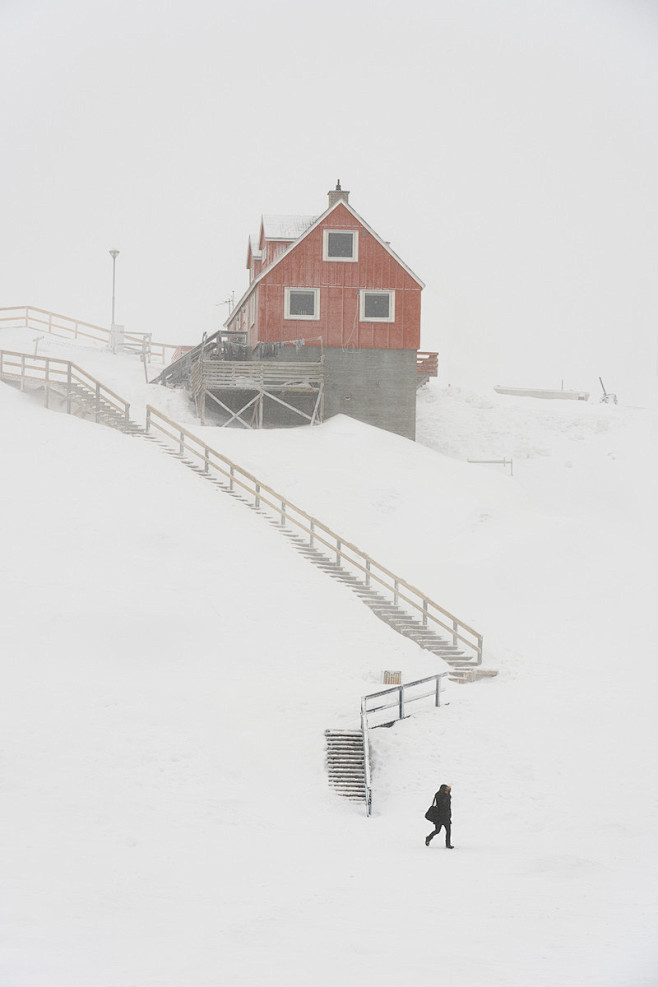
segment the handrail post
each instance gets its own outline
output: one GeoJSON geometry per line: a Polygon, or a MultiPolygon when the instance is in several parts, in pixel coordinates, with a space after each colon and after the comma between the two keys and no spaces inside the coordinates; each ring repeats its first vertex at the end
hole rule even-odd
{"type": "Polygon", "coordinates": [[[394,595],[393,602],[396,607],[399,601],[399,583],[397,579],[394,582],[394,595]]]}
{"type": "Polygon", "coordinates": [[[404,718],[404,685],[400,685],[399,690],[399,719],[404,718]]]}
{"type": "Polygon", "coordinates": [[[285,526],[286,522],[286,503],[283,499],[281,502],[281,515],[280,522],[281,526],[285,526]]]}
{"type": "Polygon", "coordinates": [[[179,431],[179,455],[182,457],[185,451],[185,436],[183,431],[179,431]]]}
{"type": "Polygon", "coordinates": [[[437,674],[436,679],[436,692],[435,703],[436,707],[440,707],[441,704],[440,699],[440,678],[441,678],[440,674],[437,674]]]}
{"type": "Polygon", "coordinates": [[[96,381],[95,392],[95,418],[97,424],[100,420],[100,383],[96,381]]]}
{"type": "Polygon", "coordinates": [[[313,521],[311,521],[310,524],[310,528],[309,547],[312,548],[314,547],[314,536],[315,526],[313,521]]]}
{"type": "Polygon", "coordinates": [[[341,565],[342,557],[341,551],[342,543],[340,539],[336,539],[336,564],[340,566],[341,565]]]}
{"type": "Polygon", "coordinates": [[[209,472],[209,449],[206,445],[204,448],[204,472],[207,473],[209,472]]]}
{"type": "Polygon", "coordinates": [[[147,434],[150,433],[151,423],[151,410],[150,406],[147,406],[146,411],[146,418],[145,429],[147,434]]]}
{"type": "Polygon", "coordinates": [[[234,467],[232,464],[230,468],[229,490],[233,492],[234,486],[234,467]]]}
{"type": "Polygon", "coordinates": [[[458,642],[458,638],[457,634],[458,630],[458,624],[456,620],[453,620],[452,624],[453,630],[453,636],[452,640],[453,646],[457,646],[458,642]]]}
{"type": "Polygon", "coordinates": [[[428,622],[428,601],[425,599],[423,599],[423,613],[422,622],[424,627],[426,627],[428,622]]]}
{"type": "Polygon", "coordinates": [[[258,483],[256,483],[255,488],[255,503],[254,505],[257,510],[260,508],[260,497],[261,485],[258,483]]]}
{"type": "Polygon", "coordinates": [[[71,362],[67,362],[67,377],[66,381],[67,385],[67,414],[71,415],[72,411],[72,394],[71,390],[72,386],[72,371],[71,362]]]}
{"type": "Polygon", "coordinates": [[[371,575],[371,562],[370,558],[366,558],[366,573],[365,584],[367,588],[370,588],[371,582],[370,573],[371,575]]]}

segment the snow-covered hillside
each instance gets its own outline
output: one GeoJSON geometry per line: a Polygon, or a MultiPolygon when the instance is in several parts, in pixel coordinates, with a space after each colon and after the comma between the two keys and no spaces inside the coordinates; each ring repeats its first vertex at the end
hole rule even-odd
{"type": "MultiPolygon", "coordinates": [[[[658,983],[657,912],[655,643],[658,462],[653,411],[614,405],[530,401],[433,383],[420,393],[417,444],[341,417],[316,428],[258,432],[200,429],[182,393],[148,387],[135,359],[45,337],[38,351],[74,360],[131,401],[136,420],[149,400],[484,632],[486,666],[499,669],[498,678],[448,689],[445,705],[373,733],[373,817],[329,791],[324,764],[324,728],[357,726],[360,695],[379,688],[383,668],[400,668],[406,678],[438,669],[435,661],[381,623],[353,595],[306,563],[274,529],[145,441],[45,410],[27,396],[0,383],[2,443],[2,524],[3,682],[0,704],[3,945],[1,987],[256,987],[267,982],[291,987],[450,982],[461,987],[649,987],[658,983]],[[441,782],[453,785],[453,852],[424,844],[424,811],[441,782]],[[513,459],[513,468],[468,464],[467,459],[513,459]]],[[[0,347],[33,352],[35,333],[4,329],[0,347]]]]}

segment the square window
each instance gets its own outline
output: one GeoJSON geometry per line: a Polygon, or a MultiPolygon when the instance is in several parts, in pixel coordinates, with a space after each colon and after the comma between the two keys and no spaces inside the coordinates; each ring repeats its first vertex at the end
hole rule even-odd
{"type": "Polygon", "coordinates": [[[323,260],[327,261],[350,262],[354,262],[358,260],[358,238],[357,231],[341,230],[323,230],[323,260]]]}
{"type": "Polygon", "coordinates": [[[306,319],[315,320],[319,319],[319,289],[307,289],[285,288],[285,306],[284,317],[290,319],[306,319]]]}
{"type": "Polygon", "coordinates": [[[362,290],[360,293],[360,321],[373,321],[392,322],[395,318],[395,295],[394,291],[386,291],[362,290]]]}

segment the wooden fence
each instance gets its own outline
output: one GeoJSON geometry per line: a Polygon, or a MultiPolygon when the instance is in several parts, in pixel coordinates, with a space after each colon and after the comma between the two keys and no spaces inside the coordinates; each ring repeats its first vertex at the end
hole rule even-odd
{"type": "Polygon", "coordinates": [[[23,390],[26,383],[44,387],[44,405],[48,407],[50,389],[61,391],[66,398],[68,413],[71,413],[72,400],[75,391],[78,387],[95,408],[96,420],[99,421],[104,406],[108,406],[128,423],[129,419],[130,404],[112,390],[74,363],[59,358],[43,357],[10,351],[0,350],[0,379],[10,382],[18,383],[23,390]]]}
{"type": "Polygon", "coordinates": [[[276,491],[211,447],[205,442],[149,405],[147,409],[146,431],[156,430],[173,445],[181,456],[187,456],[206,473],[220,474],[231,491],[236,490],[252,498],[255,508],[271,512],[282,526],[290,524],[307,536],[311,547],[321,545],[327,549],[337,564],[359,575],[368,587],[387,592],[396,606],[405,607],[421,618],[423,625],[435,630],[439,628],[448,633],[453,645],[464,649],[475,665],[482,662],[483,636],[400,577],[396,575],[314,517],[297,507],[276,491]]]}
{"type": "MultiPolygon", "coordinates": [[[[0,308],[0,328],[26,328],[48,333],[65,338],[89,340],[109,345],[111,340],[111,329],[30,306],[0,308]]],[[[178,347],[174,344],[154,342],[151,338],[151,334],[141,333],[123,333],[123,349],[140,353],[146,352],[149,362],[170,363],[178,347]]]]}

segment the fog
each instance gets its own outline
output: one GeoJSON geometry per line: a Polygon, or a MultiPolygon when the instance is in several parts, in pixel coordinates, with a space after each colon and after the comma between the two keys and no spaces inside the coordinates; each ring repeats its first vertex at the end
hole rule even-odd
{"type": "Polygon", "coordinates": [[[187,3],[3,0],[0,10],[0,72],[3,126],[0,306],[29,304],[108,325],[111,311],[111,248],[117,248],[116,319],[131,330],[149,332],[158,340],[187,343],[220,326],[228,314],[226,299],[246,288],[246,241],[264,213],[321,213],[337,177],[351,192],[350,202],[425,282],[422,345],[441,352],[441,373],[448,383],[470,373],[497,382],[593,388],[600,373],[610,389],[632,394],[655,383],[658,300],[656,287],[658,19],[654,5],[639,0],[478,2],[474,0],[312,4],[297,2],[187,3]]]}

